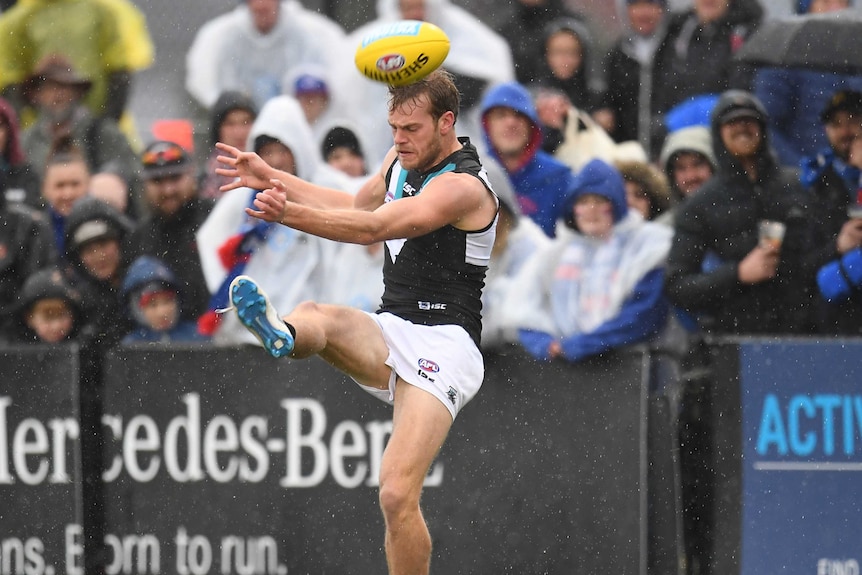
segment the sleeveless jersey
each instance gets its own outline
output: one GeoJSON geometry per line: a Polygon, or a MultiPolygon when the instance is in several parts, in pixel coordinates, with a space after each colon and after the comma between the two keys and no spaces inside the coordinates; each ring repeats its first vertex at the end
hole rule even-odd
{"type": "MultiPolygon", "coordinates": [[[[478,346],[481,332],[481,295],[495,237],[497,216],[483,230],[465,231],[449,225],[419,237],[386,241],[383,274],[385,288],[379,313],[389,312],[413,323],[424,325],[443,325],[454,324],[463,327],[478,346]]],[[[417,195],[434,178],[446,172],[466,173],[477,177],[489,191],[493,193],[485,171],[480,164],[477,152],[467,138],[458,138],[464,146],[424,173],[413,170],[405,171],[396,160],[386,174],[386,202],[417,195]]]]}

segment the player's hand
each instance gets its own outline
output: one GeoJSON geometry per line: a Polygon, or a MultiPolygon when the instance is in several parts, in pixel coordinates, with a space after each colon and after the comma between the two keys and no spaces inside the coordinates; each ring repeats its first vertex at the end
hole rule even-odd
{"type": "Polygon", "coordinates": [[[257,193],[253,202],[254,210],[250,207],[245,208],[245,212],[250,216],[269,222],[281,223],[287,204],[285,184],[276,178],[270,181],[271,187],[257,193]]]}
{"type": "Polygon", "coordinates": [[[756,284],[776,277],[780,256],[780,252],[778,248],[774,246],[761,244],[756,247],[739,263],[738,270],[738,278],[741,283],[746,284],[756,284]]]}
{"type": "Polygon", "coordinates": [[[223,168],[216,168],[216,173],[222,176],[233,178],[233,181],[220,187],[220,191],[225,192],[241,187],[248,187],[256,189],[268,188],[271,184],[272,168],[254,152],[244,152],[234,147],[217,141],[216,148],[223,152],[217,158],[218,162],[229,167],[223,168]]]}

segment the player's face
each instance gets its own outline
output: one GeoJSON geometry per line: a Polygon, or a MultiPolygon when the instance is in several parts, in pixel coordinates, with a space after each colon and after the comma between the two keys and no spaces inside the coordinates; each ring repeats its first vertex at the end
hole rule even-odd
{"type": "Polygon", "coordinates": [[[444,120],[445,116],[435,120],[429,112],[429,104],[426,97],[422,96],[417,102],[408,102],[389,113],[389,121],[398,158],[403,168],[423,170],[431,167],[442,159],[442,141],[440,126],[444,120]]]}

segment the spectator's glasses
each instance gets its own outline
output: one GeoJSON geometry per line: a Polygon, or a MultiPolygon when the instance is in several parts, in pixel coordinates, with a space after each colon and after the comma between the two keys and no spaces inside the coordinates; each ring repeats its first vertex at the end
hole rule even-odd
{"type": "Polygon", "coordinates": [[[161,165],[179,163],[185,159],[185,153],[180,147],[175,146],[168,147],[147,151],[142,155],[142,163],[145,165],[161,165]]]}

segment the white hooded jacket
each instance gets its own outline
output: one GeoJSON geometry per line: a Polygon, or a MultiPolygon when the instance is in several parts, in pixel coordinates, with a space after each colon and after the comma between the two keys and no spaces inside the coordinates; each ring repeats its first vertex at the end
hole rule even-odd
{"type": "MultiPolygon", "coordinates": [[[[268,295],[279,313],[286,314],[302,301],[314,299],[318,302],[328,287],[332,264],[338,244],[279,224],[269,224],[262,239],[253,239],[251,255],[242,273],[253,277],[268,295]]],[[[347,177],[321,162],[303,112],[296,100],[288,96],[279,96],[268,101],[254,123],[249,138],[248,149],[254,149],[254,140],[263,135],[277,139],[292,151],[296,165],[296,175],[318,185],[348,191],[351,183],[347,177]]],[[[244,214],[244,208],[249,206],[257,190],[243,187],[228,192],[221,197],[208,218],[197,233],[197,243],[206,282],[211,293],[217,293],[231,272],[222,263],[218,251],[229,239],[261,222],[244,214]]],[[[228,345],[245,343],[258,344],[257,339],[241,325],[233,313],[223,315],[214,339],[215,344],[228,345]]]]}
{"type": "Polygon", "coordinates": [[[186,89],[203,108],[210,109],[221,93],[227,90],[237,90],[249,94],[260,108],[270,98],[282,93],[282,81],[292,67],[305,63],[319,64],[333,71],[333,77],[344,78],[350,60],[344,32],[339,25],[323,16],[306,9],[296,0],[287,0],[281,3],[278,20],[273,30],[264,35],[254,26],[250,12],[245,2],[236,8],[205,23],[198,31],[186,56],[186,89]]]}

